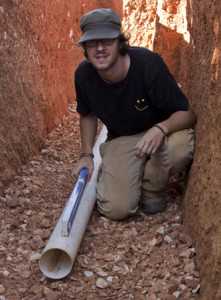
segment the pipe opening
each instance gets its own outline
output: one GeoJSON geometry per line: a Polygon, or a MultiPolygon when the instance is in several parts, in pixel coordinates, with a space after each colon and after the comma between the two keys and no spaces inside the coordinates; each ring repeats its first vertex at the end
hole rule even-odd
{"type": "Polygon", "coordinates": [[[71,271],[73,262],[72,261],[70,256],[64,251],[60,249],[50,249],[44,253],[43,254],[39,262],[39,266],[43,274],[47,277],[53,279],[60,279],[66,277],[71,271]]]}

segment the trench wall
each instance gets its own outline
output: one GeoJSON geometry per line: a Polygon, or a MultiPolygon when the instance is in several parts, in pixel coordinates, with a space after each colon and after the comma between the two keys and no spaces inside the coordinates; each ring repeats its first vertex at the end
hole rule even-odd
{"type": "Polygon", "coordinates": [[[220,1],[192,1],[188,0],[188,20],[191,37],[192,54],[189,57],[189,70],[188,91],[195,109],[198,115],[196,152],[195,159],[192,169],[184,204],[185,222],[197,243],[198,262],[201,272],[201,299],[205,300],[212,299],[221,299],[221,288],[220,284],[221,278],[221,150],[221,82],[221,72],[220,68],[221,64],[221,5],[220,1]]]}
{"type": "Polygon", "coordinates": [[[73,102],[74,94],[72,78],[73,70],[82,58],[82,52],[76,44],[79,37],[79,19],[82,14],[97,7],[111,7],[121,13],[121,1],[96,0],[86,1],[81,0],[69,1],[49,0],[45,1],[35,0],[0,0],[0,7],[0,123],[0,191],[4,185],[13,178],[19,168],[23,164],[40,149],[48,132],[60,123],[68,107],[68,103],[73,102]]]}

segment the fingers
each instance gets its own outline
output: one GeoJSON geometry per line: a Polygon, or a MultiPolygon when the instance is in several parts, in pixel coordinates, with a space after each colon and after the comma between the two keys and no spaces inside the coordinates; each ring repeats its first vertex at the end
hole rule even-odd
{"type": "Polygon", "coordinates": [[[142,138],[137,144],[135,148],[136,150],[136,155],[137,157],[142,158],[146,155],[150,156],[151,155],[155,153],[161,144],[164,138],[161,132],[153,130],[149,130],[142,138]]]}
{"type": "Polygon", "coordinates": [[[150,141],[148,141],[144,142],[136,147],[137,148],[136,155],[141,158],[142,158],[146,155],[149,156],[155,152],[158,147],[158,144],[154,143],[156,142],[152,140],[150,141]]]}
{"type": "Polygon", "coordinates": [[[88,181],[91,177],[93,172],[94,166],[93,159],[92,159],[88,157],[83,157],[85,158],[82,158],[75,164],[72,175],[73,175],[74,179],[76,180],[78,177],[81,169],[84,167],[88,168],[88,181]]]}

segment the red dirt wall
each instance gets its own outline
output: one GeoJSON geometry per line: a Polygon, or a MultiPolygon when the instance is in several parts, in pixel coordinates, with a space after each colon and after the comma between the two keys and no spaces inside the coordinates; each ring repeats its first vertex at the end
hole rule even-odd
{"type": "Polygon", "coordinates": [[[2,0],[0,4],[0,26],[1,30],[0,47],[0,145],[0,188],[16,174],[18,168],[31,156],[39,150],[47,133],[62,121],[63,116],[66,112],[68,103],[74,101],[74,94],[72,78],[74,68],[82,58],[81,50],[76,45],[80,35],[79,30],[79,19],[82,14],[91,9],[98,7],[111,7],[121,13],[121,1],[96,0],[90,1],[56,1],[50,0],[46,1],[32,0],[2,0]]]}
{"type": "Polygon", "coordinates": [[[217,300],[221,299],[221,288],[220,284],[221,278],[221,151],[221,139],[220,135],[221,131],[221,71],[220,67],[221,63],[221,3],[218,1],[192,1],[188,0],[188,16],[189,26],[192,37],[192,43],[193,49],[192,54],[189,58],[189,77],[188,88],[191,99],[198,116],[196,154],[190,177],[189,185],[185,199],[185,220],[197,243],[198,263],[201,273],[201,300],[213,299],[217,300]]]}

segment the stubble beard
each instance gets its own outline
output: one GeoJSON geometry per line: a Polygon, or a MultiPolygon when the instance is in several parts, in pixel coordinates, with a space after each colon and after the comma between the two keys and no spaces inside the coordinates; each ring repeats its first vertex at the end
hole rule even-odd
{"type": "Polygon", "coordinates": [[[120,56],[119,49],[117,48],[111,53],[110,53],[103,51],[95,53],[95,57],[92,57],[91,60],[89,56],[89,61],[90,61],[97,71],[101,73],[110,71],[115,65],[117,62],[120,56]],[[104,56],[104,63],[102,63],[102,58],[100,63],[99,61],[99,56],[104,56]],[[108,57],[105,57],[106,56],[108,57]]]}

